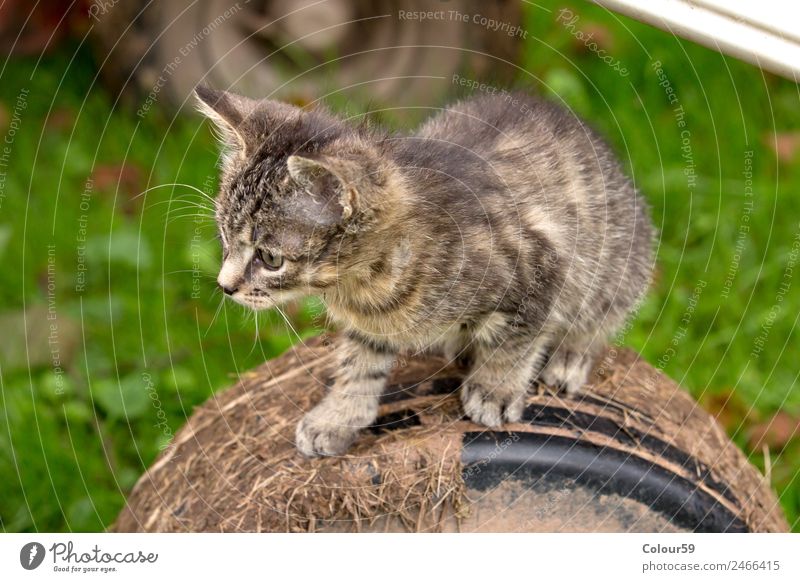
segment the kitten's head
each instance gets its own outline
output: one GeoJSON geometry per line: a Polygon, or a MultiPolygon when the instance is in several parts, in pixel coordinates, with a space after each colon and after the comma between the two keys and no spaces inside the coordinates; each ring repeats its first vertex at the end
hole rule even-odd
{"type": "Polygon", "coordinates": [[[223,261],[218,278],[219,286],[236,301],[255,309],[266,309],[278,303],[306,295],[322,293],[339,285],[344,277],[354,273],[370,252],[368,245],[358,243],[363,234],[374,230],[389,195],[387,189],[391,170],[368,135],[320,110],[307,110],[270,100],[256,101],[231,93],[198,87],[196,93],[201,111],[216,124],[223,146],[221,186],[216,202],[216,218],[223,249],[223,261]]]}

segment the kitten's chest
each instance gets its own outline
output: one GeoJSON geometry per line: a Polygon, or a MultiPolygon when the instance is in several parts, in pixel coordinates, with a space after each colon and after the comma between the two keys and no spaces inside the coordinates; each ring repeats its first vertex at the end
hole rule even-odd
{"type": "Polygon", "coordinates": [[[493,343],[499,340],[505,333],[510,322],[509,316],[498,312],[491,312],[479,317],[466,320],[453,319],[444,321],[432,319],[417,319],[399,314],[389,315],[383,317],[375,315],[366,316],[330,306],[329,311],[335,321],[344,327],[354,329],[362,334],[395,347],[398,351],[405,350],[432,350],[443,351],[447,354],[456,354],[465,346],[474,341],[493,343]]]}
{"type": "Polygon", "coordinates": [[[387,343],[400,350],[409,349],[419,350],[440,348],[448,344],[456,342],[461,328],[457,321],[447,322],[437,321],[415,317],[414,314],[406,313],[367,314],[334,305],[328,305],[328,311],[336,323],[345,328],[351,328],[378,341],[387,343]]]}

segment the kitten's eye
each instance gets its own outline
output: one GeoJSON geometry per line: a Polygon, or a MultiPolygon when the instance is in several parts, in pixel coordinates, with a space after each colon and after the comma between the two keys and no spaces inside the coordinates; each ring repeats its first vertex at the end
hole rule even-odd
{"type": "Polygon", "coordinates": [[[266,250],[258,249],[255,255],[256,260],[262,263],[267,270],[277,271],[282,266],[284,261],[282,256],[279,254],[273,254],[266,250]]]}

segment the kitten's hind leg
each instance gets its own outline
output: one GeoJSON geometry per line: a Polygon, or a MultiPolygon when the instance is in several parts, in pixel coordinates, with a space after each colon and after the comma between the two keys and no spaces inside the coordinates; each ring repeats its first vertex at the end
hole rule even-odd
{"type": "Polygon", "coordinates": [[[472,369],[461,389],[461,399],[466,413],[473,421],[486,426],[494,427],[506,422],[518,422],[522,417],[529,384],[532,378],[536,376],[544,362],[549,342],[545,337],[533,338],[529,335],[514,335],[499,343],[476,341],[471,345],[472,369]]]}
{"type": "Polygon", "coordinates": [[[377,416],[380,396],[383,392],[396,355],[393,351],[380,344],[361,340],[355,336],[344,334],[340,344],[337,348],[338,358],[337,374],[331,392],[315,407],[303,417],[296,430],[296,446],[305,456],[334,455],[344,453],[356,437],[359,431],[374,422],[377,416]]]}
{"type": "Polygon", "coordinates": [[[560,341],[554,344],[552,353],[540,375],[539,379],[549,386],[564,389],[570,396],[580,393],[586,382],[594,364],[595,358],[602,343],[601,339],[590,336],[585,336],[574,338],[568,335],[560,341]]]}

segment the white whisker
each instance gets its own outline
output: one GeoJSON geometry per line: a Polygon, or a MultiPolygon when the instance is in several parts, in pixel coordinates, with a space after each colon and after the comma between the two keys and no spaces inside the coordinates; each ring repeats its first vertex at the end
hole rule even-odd
{"type": "Polygon", "coordinates": [[[214,324],[221,310],[224,309],[225,299],[224,295],[223,295],[216,311],[204,335],[206,337],[211,328],[214,324]]]}
{"type": "Polygon", "coordinates": [[[185,187],[190,189],[196,192],[200,195],[209,200],[216,205],[216,200],[203,191],[196,187],[189,184],[179,183],[168,183],[166,184],[156,185],[145,190],[136,195],[131,199],[136,199],[154,190],[167,187],[185,187]]]}
{"type": "Polygon", "coordinates": [[[301,339],[299,334],[291,323],[286,315],[280,308],[277,304],[274,307],[284,320],[289,328],[294,334],[299,341],[301,339]]]}

